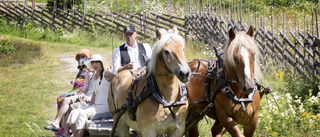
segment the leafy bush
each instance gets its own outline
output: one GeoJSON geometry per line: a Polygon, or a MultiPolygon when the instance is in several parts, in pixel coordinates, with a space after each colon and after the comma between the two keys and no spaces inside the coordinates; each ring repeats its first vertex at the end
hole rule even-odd
{"type": "Polygon", "coordinates": [[[6,38],[0,38],[0,54],[9,54],[14,52],[15,51],[15,47],[14,49],[13,45],[10,44],[10,39],[6,38]]]}

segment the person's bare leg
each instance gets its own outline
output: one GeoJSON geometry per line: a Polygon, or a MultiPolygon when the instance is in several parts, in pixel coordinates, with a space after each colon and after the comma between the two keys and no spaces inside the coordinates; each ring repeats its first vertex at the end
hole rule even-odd
{"type": "Polygon", "coordinates": [[[61,107],[57,117],[53,123],[52,124],[56,127],[60,127],[59,124],[62,118],[69,109],[69,105],[71,102],[70,98],[68,97],[64,99],[61,107]]]}
{"type": "Polygon", "coordinates": [[[71,127],[72,132],[74,137],[77,137],[77,134],[75,128],[75,124],[72,124],[71,127]]]}
{"type": "Polygon", "coordinates": [[[69,130],[71,129],[69,128],[70,126],[67,122],[68,117],[70,113],[70,111],[67,111],[65,115],[64,116],[62,123],[64,130],[64,134],[62,135],[66,136],[70,136],[69,130]]]}
{"type": "Polygon", "coordinates": [[[74,137],[83,137],[84,131],[86,130],[83,129],[79,129],[81,130],[76,130],[76,132],[77,136],[74,137]]]}

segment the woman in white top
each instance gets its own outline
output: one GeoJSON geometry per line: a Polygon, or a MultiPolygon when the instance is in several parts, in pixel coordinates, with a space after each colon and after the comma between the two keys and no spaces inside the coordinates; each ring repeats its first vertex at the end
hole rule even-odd
{"type": "Polygon", "coordinates": [[[59,112],[55,120],[51,125],[44,127],[45,129],[50,130],[60,130],[54,133],[56,134],[59,135],[63,133],[65,128],[69,126],[67,125],[65,125],[66,121],[66,120],[68,117],[70,105],[78,103],[81,101],[87,102],[89,103],[91,99],[93,92],[93,88],[90,84],[91,79],[93,74],[87,67],[83,62],[86,61],[90,60],[90,58],[82,58],[79,60],[79,64],[78,68],[82,69],[85,73],[85,80],[83,88],[81,89],[76,93],[72,96],[64,98],[64,99],[59,112]],[[63,128],[60,128],[59,124],[61,121],[63,128]]]}
{"type": "Polygon", "coordinates": [[[89,62],[85,62],[89,68],[93,68],[95,70],[95,74],[93,76],[93,88],[94,92],[89,106],[85,106],[78,109],[72,110],[69,116],[67,121],[71,126],[71,128],[75,137],[82,137],[84,132],[85,124],[89,116],[94,115],[100,113],[110,112],[108,105],[108,101],[107,101],[110,82],[113,79],[114,75],[113,73],[107,70],[105,70],[106,66],[110,64],[105,60],[101,58],[103,57],[95,53],[95,56],[94,54],[89,62]]]}

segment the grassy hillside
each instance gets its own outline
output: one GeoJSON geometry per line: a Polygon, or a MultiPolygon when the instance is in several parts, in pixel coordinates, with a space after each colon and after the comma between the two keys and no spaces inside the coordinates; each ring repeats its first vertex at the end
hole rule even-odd
{"type": "MultiPolygon", "coordinates": [[[[0,67],[0,73],[1,77],[0,86],[0,100],[2,105],[0,107],[0,121],[1,125],[0,136],[53,136],[52,132],[44,130],[43,127],[47,125],[47,120],[54,120],[56,113],[56,98],[61,94],[71,89],[72,89],[71,80],[75,80],[76,72],[68,72],[68,63],[61,61],[61,58],[67,56],[73,58],[75,54],[83,48],[87,48],[94,54],[98,53],[106,57],[110,58],[112,54],[110,50],[102,48],[98,48],[87,46],[82,46],[57,44],[35,41],[0,34],[0,45],[7,46],[2,43],[5,43],[11,46],[15,49],[12,53],[0,53],[0,58],[2,61],[0,67]]],[[[75,62],[77,60],[71,60],[75,62]]]]}

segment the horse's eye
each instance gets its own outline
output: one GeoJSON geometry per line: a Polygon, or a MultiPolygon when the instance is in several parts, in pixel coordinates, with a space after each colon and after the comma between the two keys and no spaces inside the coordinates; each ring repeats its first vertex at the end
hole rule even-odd
{"type": "Polygon", "coordinates": [[[165,51],[163,51],[166,56],[167,54],[167,57],[170,53],[170,51],[166,49],[163,50],[165,51]]]}

